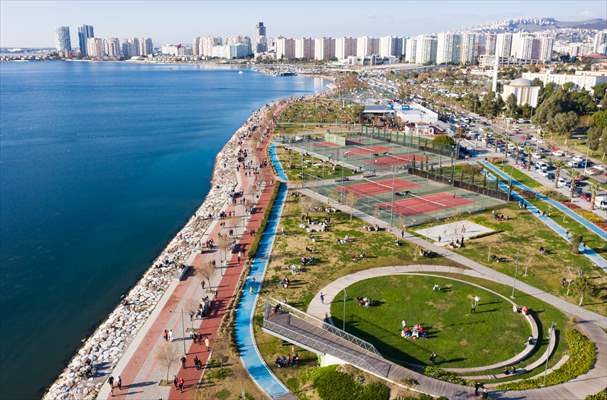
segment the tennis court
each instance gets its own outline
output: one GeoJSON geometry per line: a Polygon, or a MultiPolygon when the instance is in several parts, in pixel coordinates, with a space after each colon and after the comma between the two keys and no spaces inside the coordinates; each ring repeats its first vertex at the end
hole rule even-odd
{"type": "Polygon", "coordinates": [[[367,178],[359,176],[347,182],[338,182],[317,186],[310,186],[309,189],[340,203],[348,205],[368,214],[399,227],[419,225],[431,221],[436,221],[460,214],[468,214],[505,204],[500,200],[407,173],[397,173],[379,177],[367,178]]]}
{"type": "Polygon", "coordinates": [[[342,161],[361,170],[377,172],[396,170],[405,170],[407,166],[413,163],[417,165],[423,162],[432,165],[448,164],[451,160],[444,156],[419,150],[418,148],[406,146],[398,143],[385,141],[380,138],[349,134],[346,140],[337,141],[339,134],[334,133],[328,134],[311,134],[300,136],[295,139],[291,137],[283,137],[284,143],[296,150],[308,153],[314,156],[324,157],[338,162],[342,161]]]}

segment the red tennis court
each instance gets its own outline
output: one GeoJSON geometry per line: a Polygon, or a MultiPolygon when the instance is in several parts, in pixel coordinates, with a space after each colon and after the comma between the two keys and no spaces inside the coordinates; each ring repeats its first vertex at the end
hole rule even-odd
{"type": "Polygon", "coordinates": [[[465,198],[456,196],[449,192],[442,192],[433,194],[405,199],[393,202],[394,203],[388,202],[378,204],[378,206],[388,210],[393,207],[395,213],[405,216],[428,213],[443,209],[448,209],[466,205],[473,204],[473,201],[465,198]]]}
{"type": "Polygon", "coordinates": [[[341,147],[337,144],[332,142],[325,141],[321,141],[319,142],[315,142],[314,145],[320,147],[341,147]]]}
{"type": "Polygon", "coordinates": [[[386,146],[378,145],[371,145],[373,146],[357,147],[347,150],[344,154],[344,156],[357,155],[367,155],[377,153],[381,153],[386,152],[391,150],[391,148],[386,146]]]}
{"type": "Polygon", "coordinates": [[[422,156],[418,154],[403,154],[399,155],[393,155],[387,156],[366,160],[365,163],[370,165],[381,166],[388,166],[408,164],[413,162],[413,160],[418,161],[426,160],[428,156],[422,156]]]}
{"type": "Polygon", "coordinates": [[[417,188],[421,185],[401,178],[388,178],[375,181],[359,183],[345,186],[340,186],[338,190],[345,192],[350,192],[365,196],[381,194],[392,191],[392,186],[394,182],[394,190],[404,190],[417,188]]]}

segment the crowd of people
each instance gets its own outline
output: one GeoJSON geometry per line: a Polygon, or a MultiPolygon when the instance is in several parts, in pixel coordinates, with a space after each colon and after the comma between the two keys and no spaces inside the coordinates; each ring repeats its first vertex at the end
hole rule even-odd
{"type": "Polygon", "coordinates": [[[288,354],[288,356],[278,356],[275,361],[275,365],[279,368],[285,368],[294,366],[298,364],[300,360],[299,356],[296,352],[294,355],[288,354]]]}
{"type": "Polygon", "coordinates": [[[406,338],[410,338],[414,340],[420,338],[427,338],[428,334],[426,329],[420,324],[422,323],[417,323],[412,326],[408,326],[406,320],[401,320],[401,337],[406,338]]]}

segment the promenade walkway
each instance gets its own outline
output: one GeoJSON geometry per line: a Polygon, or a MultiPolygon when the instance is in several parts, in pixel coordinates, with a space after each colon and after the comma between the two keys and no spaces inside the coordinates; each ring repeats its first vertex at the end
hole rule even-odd
{"type": "MultiPolygon", "coordinates": [[[[509,399],[565,400],[582,399],[588,395],[596,393],[607,386],[607,334],[594,323],[579,322],[576,327],[597,345],[597,359],[594,367],[587,373],[569,382],[545,388],[522,391],[495,392],[492,398],[509,399]]],[[[381,276],[389,276],[422,273],[426,274],[441,273],[450,273],[486,279],[503,284],[509,284],[511,279],[503,280],[496,278],[488,277],[474,270],[455,267],[428,265],[399,266],[376,268],[360,271],[340,278],[330,283],[319,291],[310,302],[307,312],[311,316],[321,319],[330,318],[330,310],[332,301],[342,290],[359,281],[381,276]],[[320,297],[320,292],[324,293],[324,303],[320,297]]],[[[426,377],[421,380],[414,376],[419,382],[415,389],[435,396],[446,395],[449,399],[468,398],[468,393],[458,385],[454,388],[444,386],[444,382],[426,377]]],[[[354,361],[352,364],[373,374],[389,380],[396,384],[400,384],[403,380],[392,378],[388,375],[384,376],[364,365],[357,365],[354,361]]],[[[337,341],[332,335],[315,333],[315,340],[337,341]]],[[[412,371],[405,372],[410,375],[415,373],[412,371]]],[[[332,354],[336,357],[341,358],[336,354],[332,354]]],[[[331,354],[330,348],[327,352],[331,354]]]]}
{"type": "MultiPolygon", "coordinates": [[[[112,396],[109,385],[104,385],[98,395],[98,399],[148,398],[153,399],[167,398],[176,399],[191,398],[196,390],[196,385],[204,374],[204,367],[201,371],[194,368],[193,360],[196,355],[205,366],[211,356],[220,325],[238,286],[242,271],[251,244],[255,237],[251,232],[256,232],[261,225],[265,211],[271,199],[274,188],[274,175],[270,165],[266,164],[257,174],[247,173],[244,168],[239,168],[237,189],[248,195],[258,195],[255,205],[256,210],[255,214],[247,214],[244,202],[235,202],[226,206],[223,210],[243,217],[233,226],[229,226],[229,219],[216,221],[210,227],[204,240],[212,239],[217,243],[219,233],[226,234],[228,229],[233,230],[233,236],[243,251],[240,255],[231,250],[224,268],[216,268],[208,286],[203,290],[200,277],[191,274],[181,281],[176,281],[165,293],[161,301],[112,372],[114,378],[121,376],[123,384],[122,391],[115,388],[112,396]],[[165,329],[174,331],[174,343],[169,345],[178,349],[180,357],[185,351],[186,357],[185,369],[178,360],[167,368],[157,357],[158,350],[166,345],[162,334],[165,329]],[[198,308],[198,304],[206,294],[215,301],[210,315],[201,320],[196,319],[190,320],[189,312],[198,308]],[[168,377],[171,382],[175,375],[185,380],[185,389],[182,394],[173,385],[161,386],[158,382],[168,377]],[[193,344],[189,332],[193,328],[210,341],[209,349],[203,344],[193,344]]],[[[192,263],[194,271],[214,260],[217,266],[221,265],[221,251],[212,251],[196,255],[192,263]]],[[[265,135],[262,143],[254,148],[249,149],[251,154],[255,153],[259,161],[265,160],[270,135],[265,135]]],[[[267,127],[259,127],[258,134],[261,139],[261,132],[267,127]]]]}

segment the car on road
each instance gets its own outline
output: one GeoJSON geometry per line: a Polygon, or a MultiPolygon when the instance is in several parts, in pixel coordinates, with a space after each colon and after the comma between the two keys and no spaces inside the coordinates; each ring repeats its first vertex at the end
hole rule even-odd
{"type": "Polygon", "coordinates": [[[565,155],[565,152],[561,150],[553,150],[552,153],[552,155],[557,157],[561,157],[565,155]]]}

